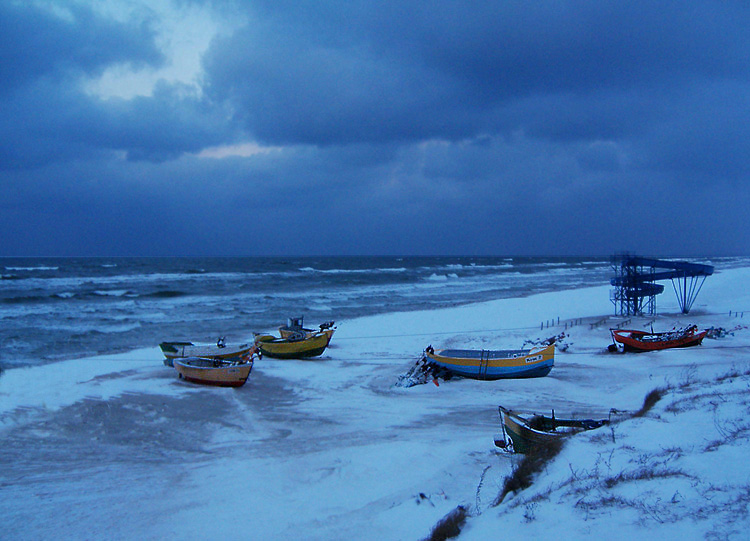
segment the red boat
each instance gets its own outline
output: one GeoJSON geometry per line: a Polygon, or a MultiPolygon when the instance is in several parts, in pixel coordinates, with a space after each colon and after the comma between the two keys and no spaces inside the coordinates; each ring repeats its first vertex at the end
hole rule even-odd
{"type": "Polygon", "coordinates": [[[682,348],[700,345],[707,333],[707,330],[698,332],[698,327],[694,325],[683,329],[677,329],[670,331],[657,333],[637,330],[615,329],[610,329],[615,344],[621,344],[625,352],[641,352],[654,351],[673,348],[682,348]]]}

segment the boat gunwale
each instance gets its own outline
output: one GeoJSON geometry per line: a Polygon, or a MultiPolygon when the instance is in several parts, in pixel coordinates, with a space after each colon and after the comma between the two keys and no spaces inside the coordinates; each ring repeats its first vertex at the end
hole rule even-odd
{"type": "Polygon", "coordinates": [[[173,362],[183,367],[198,370],[208,370],[213,371],[234,368],[243,368],[248,365],[252,368],[254,361],[251,360],[243,362],[231,362],[221,359],[217,359],[202,357],[181,357],[179,358],[175,358],[173,362]],[[206,363],[210,362],[214,365],[200,366],[189,364],[189,361],[194,361],[196,360],[205,361],[206,363]],[[216,362],[227,364],[223,364],[215,365],[216,362]]]}
{"type": "Polygon", "coordinates": [[[241,387],[247,382],[255,361],[251,358],[242,362],[230,362],[224,360],[200,357],[185,357],[174,359],[174,367],[178,374],[179,378],[192,383],[221,387],[241,387]],[[190,361],[203,361],[207,366],[196,366],[190,361]]]}
{"type": "Polygon", "coordinates": [[[549,345],[537,348],[513,350],[463,350],[449,349],[439,350],[432,352],[427,351],[427,355],[434,360],[448,364],[458,364],[440,360],[446,359],[464,363],[471,367],[477,361],[481,362],[486,361],[517,361],[542,354],[543,358],[538,361],[543,363],[545,355],[550,355],[550,360],[554,360],[554,344],[549,345]],[[466,357],[456,357],[448,355],[444,355],[445,352],[453,352],[474,353],[478,356],[466,357]],[[484,357],[484,354],[491,354],[492,352],[501,353],[518,353],[518,355],[510,357],[484,357]]]}
{"type": "Polygon", "coordinates": [[[166,358],[189,358],[196,357],[229,359],[240,357],[250,351],[254,346],[253,342],[244,343],[236,346],[225,346],[220,348],[215,345],[198,345],[191,343],[179,343],[179,349],[172,351],[166,351],[163,345],[173,345],[178,343],[174,342],[162,342],[159,346],[166,358]],[[186,348],[193,348],[197,351],[186,354],[186,348]]]}
{"type": "Polygon", "coordinates": [[[595,419],[554,418],[554,412],[552,417],[534,412],[529,412],[526,417],[522,413],[511,410],[502,406],[498,406],[504,431],[512,441],[515,451],[524,454],[531,451],[537,445],[600,428],[611,423],[611,419],[595,419]],[[554,426],[549,430],[538,429],[531,426],[531,420],[537,417],[560,425],[554,426]],[[597,426],[583,426],[587,422],[601,423],[597,426]],[[559,427],[567,430],[558,431],[559,427]]]}

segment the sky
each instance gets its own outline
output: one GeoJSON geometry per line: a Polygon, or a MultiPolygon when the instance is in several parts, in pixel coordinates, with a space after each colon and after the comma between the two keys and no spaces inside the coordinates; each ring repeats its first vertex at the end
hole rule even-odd
{"type": "Polygon", "coordinates": [[[745,210],[750,207],[750,7],[745,1],[475,1],[183,0],[3,0],[0,11],[0,256],[518,255],[608,255],[626,250],[649,256],[748,255],[750,239],[745,210]]]}

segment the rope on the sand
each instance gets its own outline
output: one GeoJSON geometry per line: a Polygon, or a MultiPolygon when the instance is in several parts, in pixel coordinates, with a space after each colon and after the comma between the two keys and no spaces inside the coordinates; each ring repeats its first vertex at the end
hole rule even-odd
{"type": "MultiPolygon", "coordinates": [[[[512,331],[520,331],[535,330],[541,328],[535,325],[532,326],[508,328],[453,331],[422,333],[394,334],[386,335],[360,336],[349,336],[349,337],[337,335],[336,340],[357,340],[387,338],[398,338],[424,336],[434,336],[460,334],[481,333],[512,331]]],[[[584,317],[562,320],[558,317],[542,322],[541,329],[556,327],[560,327],[566,330],[592,319],[584,317]]],[[[612,316],[607,316],[596,320],[592,323],[589,322],[592,328],[596,327],[609,321],[612,316]]],[[[629,319],[614,325],[617,328],[632,321],[629,319]]],[[[718,313],[706,313],[706,315],[723,315],[718,313]]],[[[735,316],[739,317],[740,312],[735,312],[735,316]]],[[[651,323],[656,320],[651,319],[651,323]]]]}
{"type": "MultiPolygon", "coordinates": [[[[79,359],[68,359],[75,361],[93,361],[98,362],[102,361],[121,362],[148,363],[153,363],[154,359],[109,359],[98,357],[86,357],[79,359]]],[[[606,348],[588,348],[577,351],[566,351],[560,355],[564,357],[574,357],[582,355],[591,355],[602,351],[606,351],[606,348]]],[[[363,338],[394,338],[409,336],[431,336],[437,334],[455,334],[453,333],[430,333],[429,335],[425,334],[405,334],[399,335],[367,336],[363,338]]],[[[712,351],[716,349],[745,349],[750,348],[750,344],[743,346],[704,346],[699,349],[712,351]]],[[[362,361],[361,357],[342,358],[336,357],[330,357],[323,359],[318,359],[324,361],[362,361]]],[[[395,359],[404,357],[396,352],[389,354],[373,354],[372,358],[386,358],[395,359]]],[[[354,340],[359,338],[351,336],[347,340],[354,340]]],[[[492,332],[490,331],[464,331],[467,332],[492,332]]],[[[517,330],[515,329],[504,329],[507,330],[517,330]]],[[[314,361],[316,359],[308,359],[314,361]]]]}
{"type": "Polygon", "coordinates": [[[397,338],[417,336],[430,336],[443,335],[464,334],[490,332],[515,331],[522,330],[536,329],[536,326],[531,326],[529,327],[503,328],[504,329],[487,329],[473,330],[453,331],[422,333],[394,334],[390,335],[355,336],[345,337],[337,336],[336,341],[345,340],[374,339],[383,338],[397,338]]]}

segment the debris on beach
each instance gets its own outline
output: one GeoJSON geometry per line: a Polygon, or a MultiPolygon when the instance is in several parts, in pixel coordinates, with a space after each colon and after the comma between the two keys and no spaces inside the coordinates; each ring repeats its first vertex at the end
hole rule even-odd
{"type": "Polygon", "coordinates": [[[747,328],[747,326],[739,325],[734,328],[730,330],[726,329],[722,327],[710,327],[707,331],[706,338],[711,339],[719,339],[724,338],[728,336],[734,336],[736,331],[743,330],[747,328]]]}
{"type": "Polygon", "coordinates": [[[440,490],[439,492],[435,493],[427,494],[424,492],[420,492],[414,496],[415,503],[420,506],[423,502],[428,504],[432,507],[436,507],[435,503],[432,499],[433,497],[437,497],[438,501],[443,501],[448,499],[448,498],[444,491],[440,490]]]}
{"type": "Polygon", "coordinates": [[[456,376],[448,370],[428,361],[423,354],[408,371],[400,375],[395,385],[399,387],[407,388],[432,382],[438,386],[438,379],[448,380],[456,376]]]}
{"type": "Polygon", "coordinates": [[[525,340],[522,347],[531,346],[548,346],[554,344],[556,345],[556,350],[563,352],[567,351],[570,345],[566,340],[569,336],[564,332],[544,339],[529,340],[525,340]]]}

